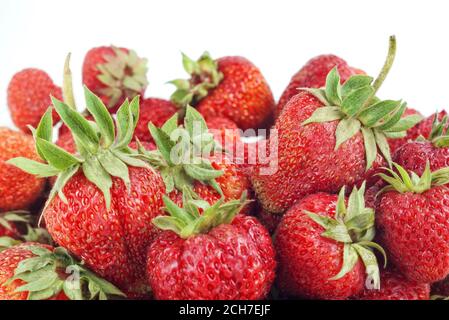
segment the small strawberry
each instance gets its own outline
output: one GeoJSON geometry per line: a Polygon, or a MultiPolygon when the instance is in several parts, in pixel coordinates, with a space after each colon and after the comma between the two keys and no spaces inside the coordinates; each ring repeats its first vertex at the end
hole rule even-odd
{"type": "Polygon", "coordinates": [[[122,292],[113,285],[102,279],[86,268],[83,264],[76,260],[62,247],[57,248],[30,242],[7,249],[0,253],[0,300],[79,300],[106,299],[110,296],[125,296],[122,292]]]}
{"type": "Polygon", "coordinates": [[[141,101],[140,112],[140,116],[136,128],[134,135],[134,138],[143,141],[148,141],[146,140],[152,141],[151,137],[148,133],[148,125],[151,121],[156,127],[162,127],[179,109],[171,102],[163,99],[153,98],[148,98],[141,101]]]}
{"type": "MultiPolygon", "coordinates": [[[[29,133],[28,125],[36,127],[44,113],[51,104],[50,95],[54,96],[61,99],[62,95],[61,88],[55,85],[47,73],[38,69],[26,69],[14,75],[9,84],[7,93],[8,105],[14,124],[23,132],[29,133]]],[[[55,122],[59,119],[55,112],[53,115],[55,122]]]]}
{"type": "Polygon", "coordinates": [[[402,275],[397,272],[391,271],[383,271],[381,274],[381,286],[380,290],[365,290],[354,298],[356,300],[430,300],[430,284],[421,284],[408,280],[402,275]]]}
{"type": "Polygon", "coordinates": [[[147,73],[147,60],[137,56],[136,52],[123,48],[119,48],[112,46],[108,47],[104,46],[91,49],[85,56],[83,67],[83,83],[98,96],[100,97],[110,110],[114,113],[124,100],[127,98],[131,100],[138,95],[143,95],[148,83],[146,75],[147,73]]]}
{"type": "Polygon", "coordinates": [[[275,254],[270,236],[267,231],[255,218],[237,214],[245,206],[246,202],[244,198],[227,202],[222,199],[211,205],[206,202],[186,198],[182,209],[166,197],[164,197],[165,209],[170,216],[154,218],[153,223],[164,231],[149,248],[147,270],[150,285],[156,299],[173,300],[257,300],[265,298],[269,292],[275,275],[275,254]]]}
{"type": "Polygon", "coordinates": [[[296,202],[305,196],[319,192],[335,193],[343,186],[360,185],[365,179],[369,187],[378,180],[375,175],[385,163],[391,160],[387,137],[407,129],[415,123],[406,118],[400,119],[407,105],[399,101],[387,100],[381,101],[374,96],[390,68],[395,54],[395,38],[391,36],[389,54],[386,62],[377,80],[373,81],[371,77],[362,75],[352,76],[342,87],[336,67],[328,74],[326,87],[322,89],[305,89],[289,101],[275,124],[275,132],[269,137],[269,143],[278,152],[271,156],[277,165],[274,173],[266,174],[260,170],[261,166],[257,164],[252,173],[252,183],[259,200],[267,212],[282,214],[296,202]]]}
{"type": "Polygon", "coordinates": [[[376,209],[379,238],[389,253],[389,258],[402,274],[412,281],[427,283],[443,280],[449,273],[449,208],[447,199],[449,199],[449,189],[446,185],[449,181],[448,167],[432,172],[428,163],[421,177],[413,172],[409,175],[405,169],[395,163],[394,166],[398,173],[388,168],[389,175],[379,174],[388,184],[383,190],[378,200],[376,209]]]}
{"type": "Polygon", "coordinates": [[[448,119],[445,114],[439,121],[437,114],[433,118],[433,125],[431,126],[429,134],[425,138],[422,136],[418,137],[416,141],[412,141],[405,144],[397,150],[394,156],[394,161],[407,170],[420,175],[424,172],[427,162],[430,162],[430,170],[437,170],[448,166],[449,162],[449,144],[448,119]]]}
{"type": "Polygon", "coordinates": [[[344,187],[338,196],[324,193],[318,193],[304,198],[289,210],[283,217],[274,236],[279,266],[278,279],[279,289],[284,293],[290,296],[315,299],[345,299],[361,292],[366,284],[372,289],[380,289],[379,270],[376,257],[372,251],[372,247],[378,249],[385,255],[382,248],[372,241],[375,233],[374,222],[375,218],[373,209],[365,207],[364,196],[364,184],[360,190],[354,188],[347,202],[344,187]]]}
{"type": "Polygon", "coordinates": [[[30,158],[36,161],[41,161],[35,149],[32,137],[24,133],[0,127],[0,211],[6,211],[27,209],[35,203],[44,190],[46,180],[34,177],[6,163],[6,161],[13,157],[17,157],[21,156],[30,158]]]}
{"type": "Polygon", "coordinates": [[[283,93],[276,107],[276,117],[279,116],[284,107],[293,96],[299,93],[299,88],[320,88],[326,85],[326,78],[328,74],[333,68],[337,67],[341,78],[340,80],[342,84],[353,75],[360,74],[365,74],[363,71],[352,68],[348,65],[346,61],[335,55],[320,55],[309,60],[291,79],[289,84],[283,93]]]}
{"type": "Polygon", "coordinates": [[[182,107],[188,104],[195,106],[204,117],[227,117],[236,123],[238,127],[244,130],[252,128],[256,129],[269,126],[274,108],[274,100],[271,90],[259,69],[248,60],[242,57],[222,57],[214,61],[207,52],[202,55],[198,61],[194,61],[183,54],[183,64],[185,69],[192,77],[188,80],[177,79],[171,82],[178,88],[172,96],[172,101],[182,107]]]}
{"type": "Polygon", "coordinates": [[[138,159],[137,151],[132,150],[128,146],[132,139],[136,121],[139,115],[139,100],[137,96],[130,104],[127,99],[117,113],[116,127],[106,107],[98,97],[85,88],[86,104],[95,121],[95,125],[88,121],[79,113],[57,99],[53,98],[54,107],[71,132],[76,142],[77,152],[74,156],[51,143],[52,131],[51,109],[46,113],[35,131],[36,148],[48,164],[41,164],[22,158],[12,159],[11,163],[30,173],[42,176],[58,176],[43,212],[48,231],[56,242],[70,251],[85,262],[91,269],[127,292],[143,294],[148,291],[143,282],[145,275],[146,249],[160,231],[151,225],[151,220],[161,213],[162,196],[166,191],[161,177],[143,161],[138,159]]]}

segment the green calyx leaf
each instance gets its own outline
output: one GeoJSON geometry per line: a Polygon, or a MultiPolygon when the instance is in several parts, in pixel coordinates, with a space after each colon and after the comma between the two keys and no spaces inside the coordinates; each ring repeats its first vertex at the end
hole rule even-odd
{"type": "Polygon", "coordinates": [[[223,78],[223,74],[219,71],[217,62],[213,59],[211,57],[208,52],[205,52],[196,62],[184,54],[183,55],[183,65],[185,70],[192,78],[188,80],[178,79],[169,82],[176,87],[176,91],[172,94],[171,98],[172,102],[182,108],[189,104],[194,105],[207,96],[208,92],[219,85],[223,78]]]}
{"type": "Polygon", "coordinates": [[[61,247],[49,249],[39,246],[31,245],[25,247],[34,254],[34,257],[22,260],[15,269],[14,276],[8,280],[7,284],[19,279],[25,282],[25,284],[17,288],[15,292],[28,292],[28,300],[44,300],[55,296],[63,292],[69,299],[76,300],[83,300],[102,299],[114,296],[125,296],[120,290],[110,283],[102,279],[86,268],[83,263],[78,261],[69,254],[66,249],[61,247]]]}
{"type": "Polygon", "coordinates": [[[345,84],[341,85],[337,68],[332,69],[328,74],[325,87],[321,89],[303,89],[313,95],[322,102],[323,106],[315,110],[311,117],[302,123],[305,124],[339,121],[336,132],[336,150],[344,143],[361,131],[365,142],[367,170],[371,167],[379,150],[390,165],[391,159],[387,138],[395,138],[403,136],[408,129],[412,127],[422,119],[418,116],[412,116],[401,119],[407,105],[401,101],[386,100],[382,101],[375,97],[377,91],[383,82],[391,67],[394,59],[396,46],[395,38],[391,36],[388,56],[384,66],[376,80],[368,76],[362,75],[355,75],[348,79],[345,84]]]}
{"type": "Polygon", "coordinates": [[[429,135],[428,140],[432,142],[435,147],[442,148],[449,147],[448,121],[448,117],[445,115],[441,120],[438,120],[438,113],[435,113],[431,132],[429,135]]]}
{"type": "Polygon", "coordinates": [[[85,88],[85,96],[87,109],[96,121],[90,122],[81,114],[63,102],[52,97],[54,107],[67,127],[70,129],[76,143],[79,155],[72,155],[51,142],[52,131],[51,108],[46,112],[38,126],[33,132],[36,143],[36,149],[46,164],[23,158],[10,159],[8,163],[16,166],[24,171],[39,177],[58,176],[57,180],[50,194],[47,205],[57,194],[63,202],[68,202],[62,190],[67,182],[81,169],[87,179],[100,189],[104,195],[107,210],[111,205],[111,197],[110,192],[113,177],[121,179],[130,191],[129,166],[137,167],[150,168],[148,164],[140,159],[137,151],[131,150],[128,146],[132,139],[139,116],[139,96],[135,97],[130,103],[127,99],[118,111],[115,126],[113,119],[103,102],[87,88],[85,88]]]}
{"type": "Polygon", "coordinates": [[[157,146],[157,150],[148,152],[140,145],[139,150],[141,158],[157,169],[161,174],[164,180],[166,187],[166,192],[169,193],[176,189],[182,192],[187,188],[189,192],[193,192],[193,185],[195,181],[211,186],[222,196],[222,191],[215,179],[223,175],[224,171],[215,169],[209,160],[212,153],[220,147],[209,132],[206,123],[201,115],[193,108],[187,105],[184,121],[184,125],[177,126],[177,115],[168,120],[162,128],[158,128],[151,123],[149,125],[149,130],[157,146]]]}
{"type": "Polygon", "coordinates": [[[19,244],[23,242],[21,241],[7,236],[3,236],[1,237],[0,238],[0,252],[1,252],[9,248],[19,244]]]}
{"type": "Polygon", "coordinates": [[[248,204],[246,192],[242,195],[241,199],[224,202],[223,198],[212,205],[205,201],[197,199],[188,192],[183,192],[183,208],[179,207],[168,197],[164,196],[165,211],[170,215],[166,216],[159,216],[153,219],[153,224],[163,230],[168,230],[174,232],[184,239],[200,234],[204,234],[216,227],[222,224],[230,224],[236,215],[240,212],[242,208],[248,204]]]}
{"type": "Polygon", "coordinates": [[[444,185],[449,183],[449,166],[432,172],[430,169],[430,163],[427,161],[425,169],[421,177],[414,172],[409,172],[399,165],[395,163],[392,164],[396,170],[388,168],[384,168],[388,174],[382,173],[378,174],[382,179],[388,183],[388,185],[378,192],[380,193],[394,190],[401,193],[411,192],[420,194],[430,189],[434,186],[444,185]]]}
{"type": "Polygon", "coordinates": [[[145,90],[148,85],[147,74],[147,59],[141,58],[137,55],[135,51],[131,50],[127,52],[119,48],[112,46],[114,54],[105,56],[106,63],[97,65],[97,67],[100,72],[98,78],[107,88],[102,89],[101,93],[108,97],[108,108],[111,108],[118,104],[121,98],[129,98],[131,99],[141,94],[145,90]]]}
{"type": "Polygon", "coordinates": [[[371,248],[377,249],[383,254],[386,262],[386,257],[383,249],[378,245],[372,241],[375,235],[375,211],[371,208],[366,208],[364,199],[365,187],[365,182],[360,189],[354,188],[350,195],[346,206],[345,191],[345,187],[341,189],[337,200],[335,217],[334,218],[307,211],[305,213],[315,222],[326,230],[320,235],[344,244],[343,257],[343,264],[338,274],[331,278],[331,280],[336,280],[340,279],[353,269],[360,257],[365,265],[367,275],[373,282],[374,288],[379,288],[380,284],[379,275],[379,270],[376,258],[371,248]]]}

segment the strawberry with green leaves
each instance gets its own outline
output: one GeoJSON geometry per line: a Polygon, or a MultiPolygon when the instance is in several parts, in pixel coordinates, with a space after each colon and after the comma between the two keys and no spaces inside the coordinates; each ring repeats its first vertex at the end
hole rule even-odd
{"type": "Polygon", "coordinates": [[[52,130],[51,109],[47,112],[34,132],[37,150],[47,164],[43,164],[23,158],[12,159],[8,161],[29,173],[43,177],[58,176],[43,212],[48,231],[56,242],[70,251],[85,262],[90,268],[128,293],[145,294],[148,290],[144,284],[146,253],[147,248],[159,232],[151,223],[152,219],[161,213],[162,199],[165,189],[161,176],[146,163],[138,158],[137,152],[128,147],[133,137],[133,132],[139,116],[139,97],[134,98],[132,102],[125,101],[117,113],[116,124],[102,101],[85,87],[86,106],[96,122],[89,122],[83,116],[61,101],[53,98],[54,107],[73,135],[77,149],[75,156],[52,144],[52,130]]]}
{"type": "Polygon", "coordinates": [[[196,62],[183,54],[184,69],[192,77],[188,80],[178,79],[171,82],[178,88],[172,96],[172,101],[183,108],[189,104],[197,108],[201,114],[208,118],[221,117],[228,118],[236,123],[239,128],[244,130],[252,128],[264,128],[270,125],[275,102],[271,90],[259,69],[248,60],[242,57],[224,57],[214,60],[206,51],[196,62]]]}
{"type": "Polygon", "coordinates": [[[156,217],[152,222],[161,229],[165,230],[149,248],[147,269],[149,282],[156,299],[175,300],[255,300],[265,299],[270,290],[275,274],[275,254],[270,236],[266,229],[253,217],[237,214],[246,204],[245,195],[240,199],[227,202],[221,199],[212,205],[202,200],[194,200],[188,196],[184,197],[183,209],[164,196],[165,209],[170,216],[156,217]]]}
{"type": "Polygon", "coordinates": [[[449,195],[449,189],[446,185],[449,181],[449,168],[445,167],[432,172],[428,162],[421,176],[414,172],[409,173],[401,166],[394,164],[396,171],[387,168],[388,174],[379,174],[388,184],[381,192],[377,199],[376,217],[380,240],[389,254],[390,259],[400,272],[410,280],[420,283],[429,283],[442,280],[449,275],[449,207],[448,203],[449,195]]]}
{"type": "Polygon", "coordinates": [[[336,193],[343,186],[353,187],[366,180],[369,186],[378,179],[373,176],[386,163],[392,163],[387,138],[403,136],[408,128],[414,125],[417,119],[408,117],[400,119],[407,105],[401,101],[389,100],[379,100],[375,95],[391,67],[395,54],[396,45],[395,38],[391,37],[388,58],[378,78],[374,82],[371,77],[364,75],[351,76],[342,86],[336,67],[328,74],[325,89],[306,88],[288,102],[275,125],[277,134],[270,136],[269,145],[277,146],[278,167],[274,174],[265,175],[258,164],[252,171],[252,183],[260,202],[268,212],[282,214],[296,202],[305,196],[319,192],[336,193]]]}
{"type": "Polygon", "coordinates": [[[62,247],[55,248],[37,243],[27,242],[8,249],[0,253],[0,300],[88,300],[97,299],[104,300],[110,297],[123,297],[124,295],[120,290],[110,283],[99,277],[74,258],[62,247]]]}

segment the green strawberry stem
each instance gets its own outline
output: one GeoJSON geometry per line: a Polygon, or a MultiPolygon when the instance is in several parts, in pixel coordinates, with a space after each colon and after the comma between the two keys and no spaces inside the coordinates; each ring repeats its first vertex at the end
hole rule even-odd
{"type": "Polygon", "coordinates": [[[72,71],[71,73],[70,65],[71,53],[69,53],[66,58],[64,66],[63,83],[63,89],[62,87],[63,95],[63,99],[66,104],[71,108],[76,110],[76,105],[73,90],[72,71]]]}
{"type": "MultiPolygon", "coordinates": [[[[374,91],[373,93],[373,97],[374,97],[386,78],[394,62],[396,54],[396,38],[393,34],[389,39],[389,45],[388,54],[385,63],[378,76],[375,80],[373,84],[374,91]]],[[[368,103],[371,102],[369,99],[368,103]]]]}
{"type": "Polygon", "coordinates": [[[170,215],[166,216],[159,216],[153,219],[153,224],[161,230],[172,231],[184,239],[200,234],[204,234],[216,227],[222,224],[231,224],[236,215],[249,203],[246,192],[242,194],[242,199],[225,202],[223,197],[211,206],[207,201],[194,199],[190,192],[183,192],[183,208],[177,206],[169,197],[164,196],[163,200],[165,205],[164,210],[170,215]]]}
{"type": "Polygon", "coordinates": [[[101,278],[85,267],[83,263],[78,261],[71,256],[66,249],[59,247],[51,250],[40,246],[30,245],[23,248],[29,250],[36,256],[24,260],[20,262],[15,270],[13,277],[9,279],[7,284],[19,279],[26,283],[15,289],[15,292],[28,292],[28,300],[45,300],[56,296],[62,292],[71,300],[91,300],[96,299],[105,300],[112,296],[121,297],[125,297],[125,294],[112,284],[101,278]]]}
{"type": "Polygon", "coordinates": [[[359,258],[364,262],[367,275],[372,280],[374,289],[380,289],[380,274],[377,259],[372,250],[375,249],[382,253],[385,262],[384,267],[386,267],[387,260],[385,252],[382,247],[377,244],[373,241],[375,234],[375,213],[373,209],[365,207],[364,192],[365,194],[365,184],[364,182],[359,190],[354,186],[348,201],[348,207],[345,203],[345,186],[340,191],[336,206],[336,213],[334,218],[332,218],[308,211],[304,212],[315,222],[325,229],[321,236],[343,243],[344,243],[343,264],[341,269],[338,274],[331,278],[331,280],[336,280],[340,279],[353,269],[359,258]]]}

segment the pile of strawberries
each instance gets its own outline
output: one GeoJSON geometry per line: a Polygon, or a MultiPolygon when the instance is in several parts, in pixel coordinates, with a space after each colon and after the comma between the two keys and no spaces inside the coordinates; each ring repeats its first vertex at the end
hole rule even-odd
{"type": "Polygon", "coordinates": [[[95,48],[87,53],[82,70],[85,100],[82,105],[74,101],[69,55],[66,60],[61,88],[43,70],[26,69],[13,76],[8,88],[8,108],[19,131],[0,127],[0,300],[160,299],[205,300],[304,299],[405,300],[447,299],[449,292],[449,124],[444,110],[426,119],[401,100],[382,100],[376,95],[395,59],[396,39],[390,37],[388,57],[378,77],[374,79],[333,54],[315,57],[296,73],[277,104],[260,70],[244,57],[212,58],[207,52],[195,61],[183,54],[183,65],[190,78],[170,81],[176,88],[170,100],[144,96],[147,88],[147,62],[132,50],[110,46],[95,48]],[[268,135],[251,144],[246,137],[250,129],[270,129],[268,135]]]}

